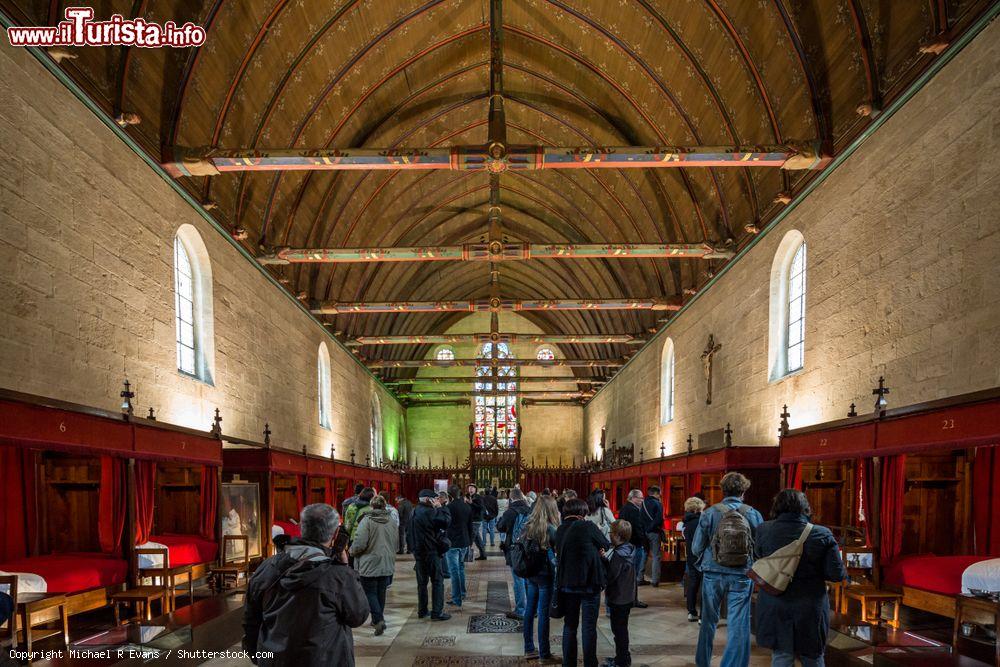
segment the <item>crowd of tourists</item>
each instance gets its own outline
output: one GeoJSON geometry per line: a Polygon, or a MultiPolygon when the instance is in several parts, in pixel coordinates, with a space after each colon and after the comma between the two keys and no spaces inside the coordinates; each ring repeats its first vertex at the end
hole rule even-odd
{"type": "MultiPolygon", "coordinates": [[[[245,646],[249,652],[271,652],[256,664],[353,664],[353,630],[369,620],[375,636],[385,633],[387,592],[394,579],[397,555],[412,554],[417,587],[417,618],[444,622],[467,602],[466,563],[487,559],[487,545],[500,548],[510,576],[514,604],[506,616],[521,623],[526,660],[577,666],[580,655],[586,667],[598,666],[597,625],[603,609],[609,621],[615,652],[605,660],[606,667],[632,665],[628,627],[634,611],[649,608],[640,598],[640,589],[661,584],[661,555],[666,536],[661,491],[656,485],[629,490],[616,517],[604,492],[595,488],[584,500],[573,490],[523,491],[519,486],[502,491],[452,485],[445,491],[421,490],[415,504],[400,496],[391,505],[389,495],[358,485],[339,512],[328,504],[309,505],[301,511],[301,537],[280,542],[277,553],[263,562],[249,580],[245,612],[245,646]],[[552,653],[551,618],[562,618],[561,658],[552,653]]],[[[751,594],[758,585],[755,631],[757,645],[772,651],[772,666],[822,667],[829,625],[829,606],[825,582],[844,580],[846,573],[836,541],[828,529],[809,523],[811,511],[804,493],[787,488],[774,497],[769,521],[743,500],[751,482],[735,471],[721,478],[722,500],[709,507],[699,493],[685,501],[681,529],[686,545],[684,588],[688,622],[700,624],[694,663],[709,667],[720,614],[725,610],[727,631],[722,667],[748,666],[751,647],[751,594]]]]}

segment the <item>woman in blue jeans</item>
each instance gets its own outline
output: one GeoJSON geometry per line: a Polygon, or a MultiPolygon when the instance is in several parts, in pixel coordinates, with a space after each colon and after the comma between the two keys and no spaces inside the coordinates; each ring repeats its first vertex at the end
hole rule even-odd
{"type": "Polygon", "coordinates": [[[580,629],[584,667],[597,667],[597,624],[600,608],[600,596],[606,585],[606,572],[603,560],[603,553],[611,548],[611,544],[594,523],[585,519],[588,513],[587,503],[578,497],[566,501],[563,510],[563,521],[557,530],[555,540],[555,549],[557,560],[556,587],[558,591],[560,606],[564,612],[564,624],[562,644],[564,666],[576,666],[578,650],[576,632],[580,629]]]}
{"type": "Polygon", "coordinates": [[[560,518],[557,502],[551,496],[543,496],[536,502],[524,527],[522,540],[533,549],[537,547],[545,555],[541,571],[525,578],[526,599],[523,621],[524,654],[526,659],[539,659],[545,662],[553,661],[549,633],[550,618],[549,614],[555,570],[554,542],[560,518]],[[536,617],[538,622],[537,633],[537,648],[535,647],[534,624],[536,617]]]}

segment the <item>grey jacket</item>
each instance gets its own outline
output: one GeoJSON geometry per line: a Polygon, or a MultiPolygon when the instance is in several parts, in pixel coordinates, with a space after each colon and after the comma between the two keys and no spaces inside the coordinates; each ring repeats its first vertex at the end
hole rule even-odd
{"type": "Polygon", "coordinates": [[[398,547],[398,528],[391,518],[388,510],[371,510],[358,525],[349,553],[355,558],[355,566],[359,574],[364,577],[378,577],[394,575],[395,558],[398,547]]]}

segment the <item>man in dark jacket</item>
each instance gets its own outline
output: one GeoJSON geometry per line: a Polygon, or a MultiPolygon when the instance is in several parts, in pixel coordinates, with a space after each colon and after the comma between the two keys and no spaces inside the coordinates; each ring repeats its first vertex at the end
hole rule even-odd
{"type": "Polygon", "coordinates": [[[463,497],[460,487],[456,485],[450,485],[448,493],[450,500],[446,508],[452,517],[447,532],[451,547],[445,555],[448,568],[451,587],[451,597],[449,604],[460,608],[467,594],[465,572],[465,559],[472,542],[472,507],[463,497]]]}
{"type": "Polygon", "coordinates": [[[369,606],[357,572],[347,566],[345,552],[331,554],[331,549],[340,519],[334,507],[321,503],[306,506],[300,514],[302,538],[293,538],[281,552],[263,562],[249,579],[244,610],[244,647],[252,657],[258,651],[269,656],[254,660],[256,665],[354,665],[354,649],[351,629],[362,625],[369,614],[369,606]]]}
{"type": "MultiPolygon", "coordinates": [[[[531,509],[520,489],[516,487],[509,492],[509,505],[497,523],[497,529],[505,536],[500,548],[504,551],[506,564],[511,567],[509,548],[520,535],[531,509]],[[519,529],[515,536],[515,528],[519,529]]],[[[526,587],[525,580],[515,574],[511,568],[515,605],[515,609],[507,614],[508,618],[522,620],[525,608],[526,598],[526,587]]]]}
{"type": "Polygon", "coordinates": [[[650,582],[653,587],[659,587],[661,571],[661,545],[665,536],[663,527],[664,513],[661,497],[660,486],[652,485],[647,488],[647,495],[643,502],[643,513],[648,522],[646,535],[647,539],[648,557],[650,564],[650,582]]]}
{"type": "Polygon", "coordinates": [[[396,505],[399,516],[399,543],[398,554],[410,553],[410,547],[406,540],[408,530],[408,526],[413,514],[414,506],[409,500],[402,496],[398,496],[396,500],[396,505]]]}
{"type": "Polygon", "coordinates": [[[689,623],[700,619],[697,604],[700,593],[702,580],[702,574],[698,566],[698,559],[695,554],[692,547],[702,512],[705,508],[705,502],[697,497],[693,496],[685,501],[683,521],[683,535],[685,543],[686,556],[685,579],[685,592],[689,623]]]}
{"type": "MultiPolygon", "coordinates": [[[[646,554],[646,535],[650,527],[650,523],[643,509],[644,500],[642,491],[638,489],[632,489],[627,496],[627,501],[619,512],[619,519],[628,521],[633,529],[630,542],[636,549],[634,554],[637,584],[644,585],[643,572],[646,554]]],[[[647,608],[647,604],[636,599],[635,606],[639,608],[647,608]]]]}
{"type": "MultiPolygon", "coordinates": [[[[826,582],[842,582],[847,575],[836,540],[827,527],[813,525],[804,543],[802,556],[792,578],[783,594],[775,597],[760,589],[756,609],[756,642],[758,646],[773,649],[773,665],[793,665],[798,657],[803,665],[822,664],[830,623],[830,609],[826,582]]],[[[773,520],[765,522],[757,529],[754,551],[758,558],[769,555],[799,538],[809,522],[811,510],[805,495],[796,489],[784,489],[776,496],[772,510],[773,520]]]]}
{"type": "Polygon", "coordinates": [[[442,621],[449,619],[450,615],[443,612],[444,600],[443,571],[441,565],[441,554],[439,550],[442,544],[442,538],[449,525],[449,513],[439,506],[435,493],[428,489],[421,490],[408,529],[407,541],[415,560],[415,573],[417,582],[418,602],[418,618],[424,618],[430,615],[431,620],[442,621]],[[428,613],[427,583],[431,583],[431,607],[428,613]]]}
{"type": "Polygon", "coordinates": [[[597,641],[597,621],[600,609],[600,596],[607,583],[603,554],[611,548],[611,543],[594,523],[585,519],[589,507],[581,498],[567,500],[564,506],[565,517],[556,532],[555,547],[557,558],[557,578],[555,586],[559,592],[560,602],[565,614],[562,641],[563,665],[576,665],[578,650],[576,636],[580,627],[584,665],[597,665],[596,647],[597,641]]]}
{"type": "MultiPolygon", "coordinates": [[[[467,488],[467,497],[471,508],[472,518],[471,516],[473,530],[472,541],[478,549],[479,555],[475,560],[486,560],[485,547],[481,534],[482,530],[482,524],[484,520],[485,508],[482,497],[478,492],[478,487],[473,484],[469,484],[467,488]]],[[[466,560],[471,561],[472,551],[470,547],[466,560]]]]}
{"type": "Polygon", "coordinates": [[[491,547],[495,546],[496,523],[498,518],[499,510],[496,488],[488,489],[483,497],[484,513],[482,531],[482,540],[485,546],[487,535],[489,536],[489,542],[491,547]]]}

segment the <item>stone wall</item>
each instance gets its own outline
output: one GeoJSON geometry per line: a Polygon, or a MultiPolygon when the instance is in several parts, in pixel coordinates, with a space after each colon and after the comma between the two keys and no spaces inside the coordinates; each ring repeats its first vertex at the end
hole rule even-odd
{"type": "MultiPolygon", "coordinates": [[[[435,465],[440,465],[441,456],[451,465],[466,458],[469,447],[469,425],[473,418],[473,408],[469,406],[410,407],[407,412],[407,437],[411,459],[425,466],[429,456],[435,465]]],[[[548,456],[553,463],[562,455],[567,462],[574,456],[582,457],[582,407],[569,405],[518,405],[518,413],[522,426],[522,456],[529,462],[533,457],[538,464],[548,456]]],[[[538,327],[517,313],[500,313],[499,327],[503,333],[542,334],[538,327]]],[[[490,327],[490,313],[475,313],[464,318],[449,329],[447,333],[475,333],[488,332],[490,327]]],[[[421,369],[417,376],[471,376],[475,369],[458,367],[421,369]]],[[[518,373],[528,376],[566,376],[572,373],[572,368],[540,368],[524,367],[518,373]]],[[[520,358],[535,358],[540,345],[516,342],[511,346],[514,356],[520,358]]],[[[524,383],[522,389],[549,389],[565,391],[577,390],[575,383],[524,383]]],[[[475,358],[479,352],[479,345],[472,343],[450,345],[457,358],[475,358]]],[[[439,384],[428,388],[440,390],[455,390],[469,387],[461,384],[439,384]]],[[[564,356],[557,346],[545,346],[553,350],[557,358],[564,356]]],[[[429,351],[426,358],[432,359],[438,350],[438,345],[429,351]]]]}
{"type": "Polygon", "coordinates": [[[595,452],[602,427],[607,427],[607,440],[644,448],[646,457],[657,454],[662,441],[670,452],[682,451],[688,432],[697,436],[733,424],[735,444],[775,445],[781,405],[788,404],[793,428],[846,416],[853,401],[862,413],[872,411],[872,388],[882,374],[891,388],[890,406],[901,406],[1000,385],[1000,216],[996,210],[1000,187],[1000,136],[996,111],[1000,104],[1000,25],[995,21],[782,221],[628,364],[585,409],[585,442],[595,452]],[[808,248],[805,368],[800,372],[771,383],[768,370],[769,284],[772,260],[781,238],[792,228],[802,232],[808,248]],[[676,351],[675,420],[661,427],[659,413],[660,352],[666,336],[672,337],[676,351]],[[711,333],[722,346],[714,361],[714,402],[708,407],[701,356],[711,333]]]}
{"type": "Polygon", "coordinates": [[[353,446],[361,463],[368,452],[373,396],[380,397],[386,457],[395,454],[405,433],[404,410],[362,366],[327,336],[325,330],[279,290],[24,49],[0,46],[0,279],[0,387],[115,410],[125,372],[137,391],[137,411],[143,414],[154,405],[159,420],[207,430],[216,406],[221,410],[226,434],[259,440],[265,421],[270,421],[274,443],[326,455],[335,444],[338,458],[347,458],[353,446]],[[179,374],[176,367],[172,243],[177,228],[186,222],[195,226],[207,247],[213,273],[215,366],[213,386],[179,374]],[[331,430],[319,427],[317,393],[317,348],[325,340],[331,353],[333,412],[331,430]]]}

